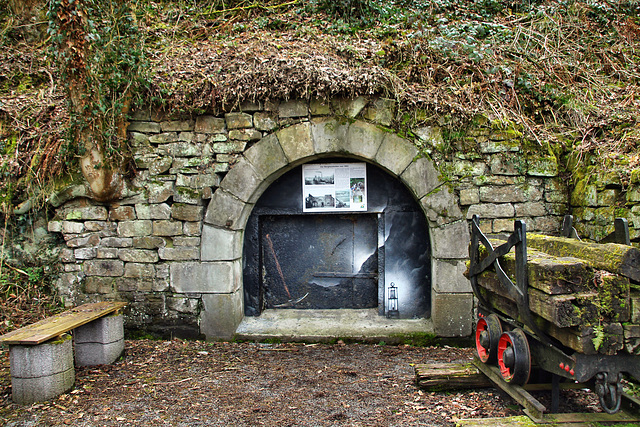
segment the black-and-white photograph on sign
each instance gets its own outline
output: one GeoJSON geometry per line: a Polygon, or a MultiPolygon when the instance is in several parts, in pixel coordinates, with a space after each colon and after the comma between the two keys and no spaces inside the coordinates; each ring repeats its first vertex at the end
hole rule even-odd
{"type": "Polygon", "coordinates": [[[302,170],[303,188],[303,212],[353,211],[367,211],[366,163],[330,163],[326,164],[304,164],[302,170]]]}

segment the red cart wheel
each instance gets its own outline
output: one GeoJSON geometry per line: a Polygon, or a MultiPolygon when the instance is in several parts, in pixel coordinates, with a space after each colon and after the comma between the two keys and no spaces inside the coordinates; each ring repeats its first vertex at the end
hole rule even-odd
{"type": "Polygon", "coordinates": [[[499,339],[497,353],[498,365],[503,378],[506,382],[521,385],[526,384],[529,378],[531,370],[531,356],[528,342],[525,334],[520,328],[515,330],[503,333],[499,339]]]}
{"type": "Polygon", "coordinates": [[[494,314],[489,314],[491,315],[479,319],[476,325],[476,329],[475,338],[477,354],[480,360],[484,363],[494,363],[497,359],[497,354],[498,342],[503,332],[501,323],[498,317],[494,314]]]}

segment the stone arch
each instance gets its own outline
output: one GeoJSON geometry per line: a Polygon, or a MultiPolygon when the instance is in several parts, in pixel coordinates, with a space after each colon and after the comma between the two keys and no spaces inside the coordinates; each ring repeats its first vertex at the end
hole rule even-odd
{"type": "Polygon", "coordinates": [[[315,159],[337,155],[366,160],[382,168],[401,181],[413,195],[425,213],[430,233],[432,256],[432,316],[435,332],[444,335],[467,335],[470,331],[472,300],[470,286],[461,274],[464,270],[464,260],[467,256],[468,227],[455,197],[439,179],[439,173],[430,159],[419,156],[419,151],[410,141],[368,122],[326,118],[302,123],[285,128],[263,138],[246,151],[225,177],[211,199],[204,219],[201,247],[201,261],[217,263],[217,268],[228,272],[227,277],[234,278],[224,292],[207,298],[203,295],[204,309],[201,320],[201,330],[208,336],[231,336],[243,316],[242,303],[242,279],[241,268],[243,245],[243,233],[254,205],[270,184],[286,172],[301,164],[315,159]],[[451,317],[451,301],[460,304],[460,297],[463,301],[464,314],[460,319],[451,317]],[[212,312],[222,309],[229,314],[222,325],[212,312]]]}

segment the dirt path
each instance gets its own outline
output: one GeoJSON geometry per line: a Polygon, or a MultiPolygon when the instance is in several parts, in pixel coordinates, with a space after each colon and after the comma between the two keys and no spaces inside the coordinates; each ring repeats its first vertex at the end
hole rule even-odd
{"type": "MultiPolygon", "coordinates": [[[[11,403],[8,358],[5,351],[0,372],[0,422],[7,426],[200,426],[213,425],[236,426],[327,426],[331,425],[404,426],[452,426],[456,418],[508,416],[522,413],[513,401],[492,389],[451,393],[431,393],[420,390],[414,385],[414,364],[435,361],[466,361],[472,358],[472,350],[446,347],[383,346],[358,344],[310,344],[211,343],[175,340],[165,341],[126,341],[126,356],[113,365],[76,369],[76,385],[71,392],[49,402],[23,407],[11,403]]],[[[577,395],[569,397],[568,406],[594,410],[594,401],[577,395]]]]}

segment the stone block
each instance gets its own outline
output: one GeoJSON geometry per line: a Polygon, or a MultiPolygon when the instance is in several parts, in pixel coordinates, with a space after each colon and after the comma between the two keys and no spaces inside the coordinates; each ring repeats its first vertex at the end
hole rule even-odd
{"type": "Polygon", "coordinates": [[[85,227],[83,223],[81,222],[66,221],[62,221],[62,225],[61,229],[62,233],[67,234],[79,234],[84,232],[85,231],[85,227]]]}
{"type": "Polygon", "coordinates": [[[304,117],[309,114],[308,109],[307,102],[303,100],[292,100],[280,103],[278,111],[279,118],[287,118],[304,117]]]}
{"type": "Polygon", "coordinates": [[[249,206],[229,193],[219,188],[213,195],[206,214],[205,222],[209,224],[235,230],[244,228],[249,215],[251,211],[251,205],[249,206]]]}
{"type": "Polygon", "coordinates": [[[276,172],[286,166],[288,162],[281,147],[277,138],[273,135],[269,135],[248,149],[244,154],[246,159],[257,173],[263,180],[268,178],[276,172]]]}
{"type": "Polygon", "coordinates": [[[204,213],[204,207],[202,206],[185,204],[181,203],[174,203],[171,207],[171,216],[174,220],[187,221],[193,222],[202,220],[204,213]]]}
{"type": "Polygon", "coordinates": [[[490,164],[491,172],[496,175],[521,175],[525,173],[527,169],[526,159],[523,157],[510,154],[509,155],[497,154],[491,156],[490,164]]]}
{"type": "Polygon", "coordinates": [[[226,125],[228,129],[234,129],[251,128],[253,125],[253,118],[251,114],[237,112],[225,114],[225,119],[226,125]]]}
{"type": "Polygon", "coordinates": [[[160,125],[162,132],[174,132],[189,131],[193,131],[195,126],[195,120],[175,120],[173,121],[164,121],[160,123],[160,125]]]}
{"type": "Polygon", "coordinates": [[[161,128],[160,124],[155,122],[150,122],[138,121],[130,123],[127,129],[128,132],[133,132],[152,133],[156,134],[161,132],[161,128]]]}
{"type": "Polygon", "coordinates": [[[96,258],[97,254],[97,249],[94,247],[90,248],[79,248],[74,250],[74,256],[76,260],[88,260],[96,258]]]}
{"type": "Polygon", "coordinates": [[[113,292],[114,287],[115,279],[111,277],[89,276],[91,277],[86,277],[83,283],[84,287],[84,292],[88,293],[107,294],[113,292]]]}
{"type": "Polygon", "coordinates": [[[122,248],[131,247],[133,244],[133,239],[129,237],[105,237],[100,242],[100,247],[122,248]]]}
{"type": "Polygon", "coordinates": [[[221,142],[217,142],[212,145],[212,152],[218,154],[218,155],[222,154],[239,153],[243,152],[246,147],[246,141],[242,141],[234,140],[236,141],[221,142]]]}
{"type": "Polygon", "coordinates": [[[349,127],[349,124],[346,120],[342,121],[337,120],[334,118],[321,118],[319,119],[313,119],[311,123],[311,133],[313,141],[314,149],[316,153],[324,153],[339,152],[346,140],[347,131],[349,127]]]}
{"type": "Polygon", "coordinates": [[[416,157],[419,153],[416,147],[410,142],[405,139],[398,136],[396,134],[388,133],[385,136],[376,154],[375,159],[381,166],[392,172],[396,176],[401,175],[416,157]]]}
{"type": "Polygon", "coordinates": [[[72,388],[75,381],[75,376],[72,341],[71,337],[65,333],[61,338],[36,345],[10,345],[10,368],[12,388],[12,399],[16,403],[25,405],[48,400],[66,392],[72,388]]]}
{"type": "Polygon", "coordinates": [[[520,218],[522,217],[526,217],[543,216],[547,215],[547,210],[544,203],[538,202],[527,202],[529,203],[516,204],[514,205],[515,211],[515,216],[520,218]]]}
{"type": "Polygon", "coordinates": [[[538,218],[534,218],[534,222],[535,230],[539,232],[546,233],[552,233],[556,234],[559,233],[562,227],[562,217],[540,217],[538,218]]]}
{"type": "Polygon", "coordinates": [[[400,176],[401,179],[414,194],[417,199],[420,199],[440,185],[439,178],[439,173],[434,166],[432,161],[426,158],[418,158],[410,164],[400,176]]]}
{"type": "Polygon", "coordinates": [[[207,340],[224,339],[228,340],[232,338],[238,326],[242,320],[244,311],[243,306],[243,296],[241,290],[228,294],[203,294],[202,299],[203,307],[200,318],[200,332],[206,336],[207,340]]]}
{"type": "Polygon", "coordinates": [[[170,169],[173,163],[173,159],[170,157],[160,157],[148,163],[147,167],[149,170],[149,174],[152,176],[164,174],[166,172],[170,169]]]}
{"type": "Polygon", "coordinates": [[[242,232],[238,231],[232,231],[204,224],[202,229],[201,258],[202,261],[228,261],[240,258],[242,246],[242,232]]]}
{"type": "Polygon", "coordinates": [[[72,249],[64,248],[62,248],[59,253],[59,260],[64,263],[70,263],[75,262],[75,258],[72,249]]]}
{"type": "Polygon", "coordinates": [[[432,264],[432,272],[433,290],[439,293],[472,293],[470,281],[463,275],[467,269],[465,260],[449,260],[433,259],[432,264]]]}
{"type": "Polygon", "coordinates": [[[158,261],[158,256],[155,250],[137,249],[120,249],[118,252],[118,257],[123,261],[130,263],[154,263],[158,261]]]}
{"type": "Polygon", "coordinates": [[[110,364],[116,361],[122,354],[124,350],[124,340],[123,317],[122,313],[103,317],[76,328],[74,332],[75,360],[76,366],[90,366],[106,364],[110,364]]]}
{"type": "Polygon", "coordinates": [[[423,197],[420,201],[429,221],[438,225],[449,223],[462,219],[463,215],[454,196],[451,194],[449,189],[445,186],[441,186],[423,197]]]}
{"type": "Polygon", "coordinates": [[[442,135],[441,127],[427,126],[425,127],[420,127],[413,130],[416,135],[424,142],[433,147],[436,147],[442,145],[444,141],[442,135]]]}
{"type": "Polygon", "coordinates": [[[204,189],[195,189],[187,187],[175,187],[174,202],[177,203],[183,203],[195,205],[201,205],[203,202],[204,189]]]}
{"type": "Polygon", "coordinates": [[[275,115],[271,113],[267,112],[256,112],[253,117],[254,126],[257,130],[264,131],[270,131],[275,130],[278,126],[277,119],[275,115]]]}
{"type": "Polygon", "coordinates": [[[190,143],[194,141],[195,137],[194,133],[189,131],[183,131],[178,134],[178,141],[182,142],[186,142],[190,143]]]}
{"type": "Polygon", "coordinates": [[[98,245],[100,242],[100,236],[96,234],[92,234],[90,235],[83,235],[82,237],[72,238],[66,241],[66,245],[70,248],[74,248],[85,247],[89,246],[92,247],[98,245]]]}
{"type": "Polygon", "coordinates": [[[331,111],[330,103],[322,99],[315,98],[310,101],[309,110],[312,115],[330,115],[331,111]]]}
{"type": "Polygon", "coordinates": [[[108,259],[114,259],[118,258],[118,249],[116,248],[112,248],[98,247],[97,250],[96,256],[97,258],[108,259]]]}
{"type": "Polygon", "coordinates": [[[229,131],[229,140],[236,140],[248,142],[253,141],[259,141],[262,137],[262,133],[255,129],[236,129],[229,131]]]}
{"type": "Polygon", "coordinates": [[[520,147],[509,141],[504,141],[484,140],[479,144],[481,153],[486,154],[491,154],[508,152],[513,151],[519,151],[520,147]]]}
{"type": "Polygon", "coordinates": [[[229,293],[234,292],[239,289],[242,275],[242,269],[240,260],[235,261],[221,262],[196,262],[172,263],[170,269],[171,285],[173,292],[180,293],[229,293]]]}
{"type": "MultiPolygon", "coordinates": [[[[619,194],[619,190],[615,189],[605,189],[598,192],[598,205],[603,206],[612,206],[616,205],[618,198],[619,194]]],[[[640,202],[640,196],[638,200],[640,202]]]]}
{"type": "Polygon", "coordinates": [[[263,180],[258,175],[251,165],[247,160],[242,159],[231,169],[221,183],[220,187],[245,202],[251,202],[252,197],[256,196],[255,191],[263,180]]]}
{"type": "Polygon", "coordinates": [[[309,123],[303,123],[282,129],[276,132],[276,135],[285,154],[289,161],[290,162],[294,162],[314,155],[314,147],[313,140],[311,136],[311,127],[309,123]]]}
{"type": "Polygon", "coordinates": [[[157,220],[153,222],[153,229],[152,236],[172,236],[181,235],[183,226],[182,222],[178,221],[168,220],[157,220]]]}
{"type": "Polygon", "coordinates": [[[148,203],[161,203],[165,201],[173,195],[173,181],[166,181],[164,182],[151,182],[147,183],[148,197],[148,203]]]}
{"type": "Polygon", "coordinates": [[[54,232],[62,232],[62,221],[54,220],[48,222],[48,231],[53,233],[54,232]]]}
{"type": "Polygon", "coordinates": [[[200,222],[184,222],[183,227],[183,232],[185,236],[199,236],[201,235],[202,227],[202,223],[200,222]]]}
{"type": "Polygon", "coordinates": [[[201,255],[200,248],[188,247],[176,247],[170,248],[164,247],[158,249],[158,254],[161,260],[176,261],[186,261],[200,259],[201,255]]]}
{"type": "MultiPolygon", "coordinates": [[[[474,176],[475,177],[480,177],[485,181],[488,168],[484,162],[474,162],[467,160],[459,159],[455,159],[452,163],[452,171],[454,175],[462,177],[474,176]]],[[[483,183],[479,185],[484,185],[484,181],[483,183]]]]}
{"type": "Polygon", "coordinates": [[[377,98],[367,107],[364,113],[364,117],[368,120],[381,124],[385,126],[390,126],[395,117],[396,103],[394,99],[377,98]]]}
{"type": "Polygon", "coordinates": [[[331,102],[332,106],[336,113],[336,114],[345,116],[349,118],[356,118],[362,111],[368,103],[368,99],[361,96],[354,99],[345,98],[343,99],[333,99],[331,102]]]}
{"type": "Polygon", "coordinates": [[[503,187],[495,186],[484,186],[479,189],[480,201],[482,202],[497,203],[501,203],[524,202],[528,200],[526,196],[523,188],[516,186],[507,186],[503,187]]]}
{"type": "Polygon", "coordinates": [[[132,221],[123,221],[118,224],[118,236],[123,237],[133,237],[150,235],[153,229],[153,224],[151,220],[136,220],[132,221]]]}
{"type": "Polygon", "coordinates": [[[178,136],[176,132],[166,132],[164,133],[156,134],[149,137],[149,142],[152,144],[165,144],[174,142],[178,141],[178,136]]]}
{"type": "Polygon", "coordinates": [[[64,271],[67,272],[79,272],[82,270],[82,266],[79,264],[64,264],[64,271]]]}
{"type": "Polygon", "coordinates": [[[468,336],[472,333],[473,317],[473,295],[460,293],[451,294],[445,293],[434,293],[432,300],[432,319],[436,335],[444,337],[463,337],[468,336]]]}
{"type": "Polygon", "coordinates": [[[350,125],[347,131],[346,140],[343,144],[343,149],[349,153],[368,159],[374,159],[384,137],[387,135],[387,132],[381,130],[375,125],[360,121],[356,121],[350,125]]]}
{"type": "MultiPolygon", "coordinates": [[[[510,233],[514,231],[515,218],[513,219],[497,219],[493,220],[491,232],[496,233],[510,233]]],[[[527,231],[535,231],[535,223],[527,218],[520,217],[517,219],[524,219],[527,225],[527,231]]]]}
{"type": "Polygon", "coordinates": [[[166,203],[162,203],[160,204],[139,204],[135,205],[135,209],[138,219],[142,220],[157,219],[170,219],[171,215],[171,207],[166,203]]]}
{"type": "Polygon", "coordinates": [[[91,260],[85,261],[84,266],[84,273],[88,276],[101,276],[118,277],[124,275],[124,265],[123,261],[119,260],[95,259],[91,260]]]}
{"type": "Polygon", "coordinates": [[[199,299],[183,297],[166,297],[166,304],[167,310],[174,311],[183,314],[197,314],[199,310],[199,299]]]}
{"type": "Polygon", "coordinates": [[[527,173],[532,176],[550,177],[554,177],[558,175],[558,165],[557,160],[555,156],[549,156],[543,157],[529,158],[527,166],[527,173]]]}
{"type": "Polygon", "coordinates": [[[473,215],[477,215],[481,218],[513,218],[515,215],[515,210],[512,204],[509,203],[501,204],[484,203],[470,206],[467,212],[467,219],[471,219],[473,215]]]}
{"type": "Polygon", "coordinates": [[[468,225],[466,221],[460,221],[455,223],[444,225],[446,226],[436,227],[431,229],[432,255],[434,258],[447,259],[463,259],[468,257],[468,245],[470,241],[470,237],[468,225]]]}
{"type": "Polygon", "coordinates": [[[85,207],[79,207],[68,209],[64,209],[63,219],[70,220],[106,220],[108,217],[107,209],[102,206],[89,206],[85,207]]]}
{"type": "Polygon", "coordinates": [[[209,134],[214,134],[221,133],[225,131],[225,120],[221,118],[217,118],[213,116],[200,116],[196,118],[194,130],[195,132],[209,134]]]}
{"type": "Polygon", "coordinates": [[[173,240],[174,247],[175,246],[191,246],[195,247],[200,245],[200,241],[201,241],[200,237],[190,237],[178,236],[174,236],[172,240],[173,240]]]}
{"type": "Polygon", "coordinates": [[[111,209],[109,213],[109,219],[112,221],[123,221],[132,220],[136,219],[135,209],[131,206],[119,206],[111,209]]]}
{"type": "Polygon", "coordinates": [[[467,189],[461,189],[459,198],[460,200],[460,205],[470,205],[479,203],[480,200],[479,195],[479,190],[476,188],[469,188],[467,189]]]}

